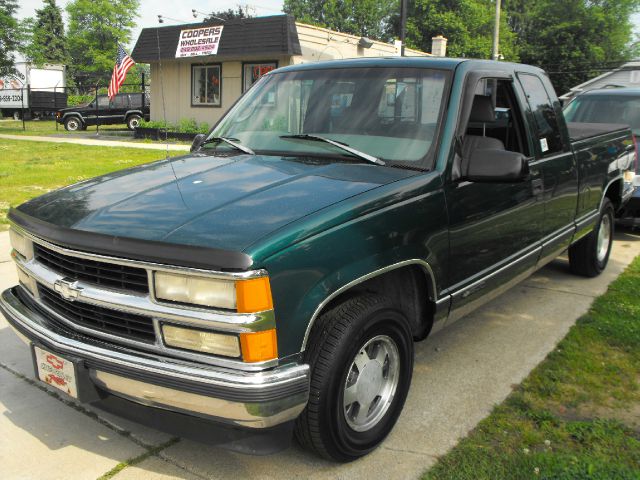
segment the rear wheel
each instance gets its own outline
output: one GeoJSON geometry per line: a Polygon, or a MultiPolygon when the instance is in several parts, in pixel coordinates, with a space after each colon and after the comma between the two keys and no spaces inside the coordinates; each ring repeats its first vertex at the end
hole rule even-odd
{"type": "Polygon", "coordinates": [[[65,129],[68,131],[76,131],[80,129],[82,129],[82,123],[78,118],[74,116],[75,117],[70,117],[65,120],[64,123],[65,129]]]}
{"type": "Polygon", "coordinates": [[[297,421],[296,437],[302,445],[329,459],[340,461],[355,460],[376,448],[393,428],[402,409],[410,386],[413,364],[413,340],[406,318],[389,300],[383,297],[366,294],[348,299],[318,318],[310,336],[305,357],[311,367],[311,382],[309,403],[297,421]]]}
{"type": "Polygon", "coordinates": [[[590,277],[594,277],[598,275],[605,269],[609,259],[612,245],[614,229],[614,209],[610,200],[605,198],[602,205],[599,219],[595,227],[592,232],[570,247],[569,252],[570,267],[573,273],[584,276],[590,277]]]}
{"type": "Polygon", "coordinates": [[[141,116],[136,114],[131,114],[127,119],[127,126],[129,130],[135,130],[140,124],[141,120],[141,116]]]}

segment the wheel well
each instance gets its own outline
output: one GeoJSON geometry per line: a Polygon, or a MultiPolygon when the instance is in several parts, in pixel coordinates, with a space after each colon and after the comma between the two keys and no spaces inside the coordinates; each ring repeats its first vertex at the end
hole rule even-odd
{"type": "Polygon", "coordinates": [[[424,269],[416,265],[409,265],[385,273],[370,279],[356,285],[332,299],[323,309],[323,312],[342,302],[346,299],[364,292],[385,295],[407,316],[415,340],[421,340],[427,337],[433,325],[435,306],[432,295],[434,286],[430,277],[424,269]]]}
{"type": "Polygon", "coordinates": [[[67,114],[63,119],[64,122],[71,118],[76,118],[80,123],[84,123],[83,119],[82,119],[81,115],[80,115],[76,113],[70,113],[72,114],[67,114]]]}
{"type": "Polygon", "coordinates": [[[618,211],[621,206],[622,202],[622,194],[623,180],[619,179],[610,184],[607,188],[604,196],[608,198],[614,206],[615,211],[618,211]]]}

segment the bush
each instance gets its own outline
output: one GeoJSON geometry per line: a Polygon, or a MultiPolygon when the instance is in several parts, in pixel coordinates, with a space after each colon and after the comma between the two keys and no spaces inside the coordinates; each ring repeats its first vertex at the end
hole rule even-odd
{"type": "Polygon", "coordinates": [[[198,133],[198,127],[197,122],[193,119],[181,119],[177,126],[177,133],[185,133],[194,134],[198,133]]]}
{"type": "Polygon", "coordinates": [[[195,119],[181,119],[177,125],[162,121],[141,121],[140,128],[150,128],[165,129],[171,132],[193,134],[204,133],[208,133],[210,128],[208,123],[204,122],[198,125],[195,119]]]}
{"type": "Polygon", "coordinates": [[[72,106],[76,106],[89,103],[95,99],[95,95],[91,94],[79,95],[69,94],[67,98],[67,105],[71,107],[72,106]]]}

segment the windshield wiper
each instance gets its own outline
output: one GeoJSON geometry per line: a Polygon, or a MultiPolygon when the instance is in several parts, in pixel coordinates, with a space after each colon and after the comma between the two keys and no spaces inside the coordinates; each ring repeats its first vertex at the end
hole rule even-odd
{"type": "Polygon", "coordinates": [[[254,151],[248,147],[235,143],[240,140],[233,138],[233,139],[225,137],[212,137],[205,140],[201,145],[212,143],[217,143],[224,142],[241,151],[248,154],[252,155],[256,155],[254,151]]]}
{"type": "Polygon", "coordinates": [[[360,151],[342,143],[320,136],[309,134],[299,134],[295,135],[283,135],[279,137],[285,139],[289,138],[294,139],[299,139],[324,142],[332,145],[344,151],[351,153],[357,157],[378,165],[385,165],[384,161],[376,157],[360,151]]]}

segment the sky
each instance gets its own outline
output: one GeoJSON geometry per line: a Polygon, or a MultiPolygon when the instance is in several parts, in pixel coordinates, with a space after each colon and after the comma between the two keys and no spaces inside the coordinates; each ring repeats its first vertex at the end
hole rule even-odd
{"type": "MultiPolygon", "coordinates": [[[[259,16],[274,15],[282,12],[283,0],[183,0],[170,2],[153,0],[140,0],[140,17],[137,26],[132,33],[132,40],[128,48],[132,48],[142,28],[158,26],[158,15],[164,15],[166,24],[187,23],[195,22],[203,18],[200,13],[197,19],[193,19],[192,9],[202,12],[209,12],[231,8],[236,8],[238,4],[247,5],[253,10],[254,15],[259,16]]],[[[19,3],[20,7],[18,17],[23,18],[35,15],[35,9],[42,7],[42,0],[21,0],[19,3]]],[[[636,36],[640,36],[640,13],[631,17],[635,27],[636,36]]],[[[64,8],[69,0],[57,0],[58,5],[64,8]]]]}
{"type": "MultiPolygon", "coordinates": [[[[166,17],[164,25],[196,22],[202,19],[202,15],[198,13],[198,18],[194,19],[192,9],[205,13],[231,8],[235,9],[239,4],[248,5],[256,16],[276,15],[282,12],[283,0],[189,0],[172,1],[140,0],[139,17],[137,26],[132,33],[132,41],[128,47],[132,48],[142,28],[158,26],[158,14],[166,17]]],[[[35,16],[35,10],[42,7],[42,0],[20,0],[19,5],[18,18],[35,16]]],[[[56,3],[64,9],[69,0],[57,0],[56,3]]]]}

